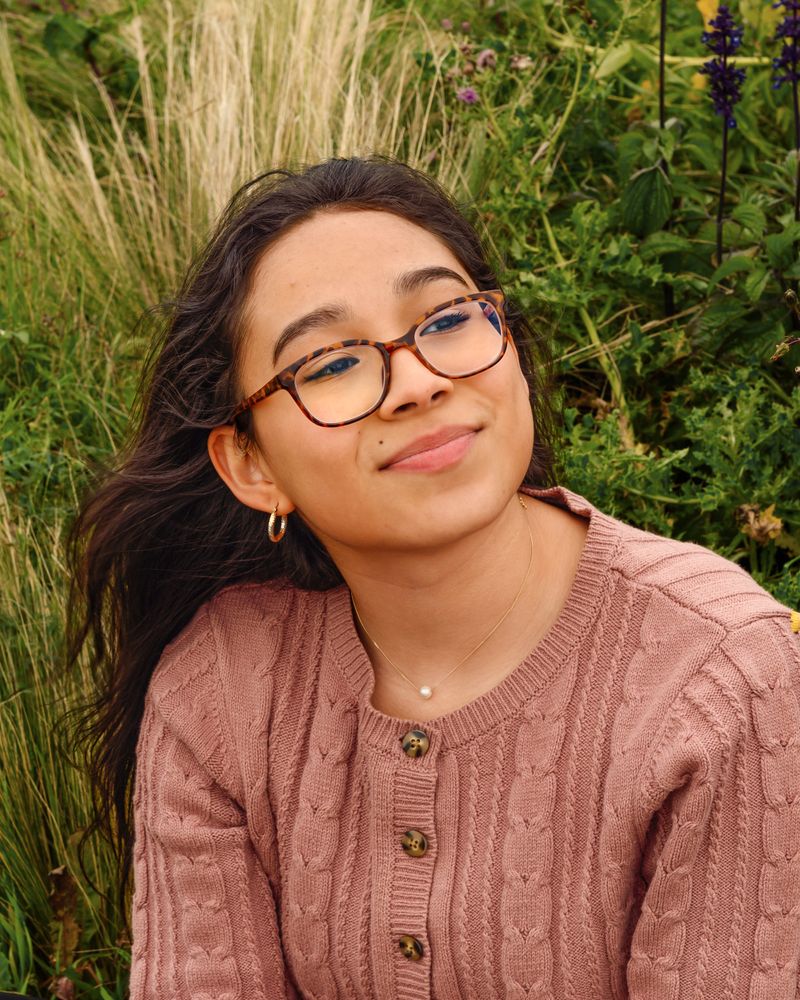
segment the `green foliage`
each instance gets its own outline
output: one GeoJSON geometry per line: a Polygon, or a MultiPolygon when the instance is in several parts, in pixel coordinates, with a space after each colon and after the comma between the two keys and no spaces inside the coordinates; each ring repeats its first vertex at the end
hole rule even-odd
{"type": "MultiPolygon", "coordinates": [[[[452,88],[468,83],[480,92],[481,110],[463,108],[462,115],[484,116],[490,136],[475,199],[490,217],[493,240],[501,247],[506,279],[518,300],[552,332],[565,395],[568,441],[564,460],[569,483],[592,500],[641,527],[704,544],[736,560],[785,603],[798,605],[798,540],[800,536],[797,378],[789,362],[798,348],[785,349],[796,321],[782,296],[790,281],[800,278],[797,248],[800,231],[791,214],[794,182],[791,122],[780,114],[786,97],[769,88],[770,58],[749,71],[744,100],[737,108],[741,128],[730,134],[723,261],[716,261],[715,229],[721,150],[720,122],[692,76],[699,66],[701,19],[694,7],[670,8],[669,52],[696,60],[667,70],[667,121],[662,129],[657,122],[657,22],[648,3],[624,9],[600,2],[585,17],[554,12],[548,24],[507,4],[496,17],[472,24],[469,53],[454,31],[452,88]],[[782,520],[778,537],[747,535],[741,511],[750,504],[782,520]],[[493,70],[464,75],[465,62],[484,46],[499,53],[493,70]],[[539,85],[531,91],[511,58],[524,51],[533,61],[539,85]],[[593,72],[587,72],[578,39],[596,46],[593,72]],[[535,61],[545,42],[558,46],[558,59],[535,61]],[[619,374],[619,392],[609,383],[612,370],[619,374]],[[626,437],[622,405],[634,433],[626,437]]],[[[768,19],[758,22],[759,41],[766,45],[775,27],[768,19]]]]}
{"type": "MultiPolygon", "coordinates": [[[[800,228],[793,211],[796,159],[790,98],[768,86],[773,19],[766,5],[744,4],[749,41],[764,63],[750,68],[730,141],[722,261],[714,249],[722,128],[696,78],[702,23],[695,4],[671,5],[666,78],[667,121],[658,125],[656,4],[651,0],[562,4],[543,0],[480,5],[429,0],[418,14],[426,30],[406,22],[425,97],[445,93],[444,106],[431,110],[419,135],[398,127],[397,152],[415,148],[434,171],[450,155],[443,139],[453,136],[466,147],[463,195],[477,207],[477,220],[506,289],[553,344],[564,407],[564,482],[607,512],[639,527],[706,546],[738,563],[783,604],[800,609],[800,347],[791,343],[800,323],[784,297],[800,283],[800,228]],[[479,103],[469,106],[455,96],[466,85],[477,90],[479,103]],[[495,58],[477,65],[487,48],[495,58]]],[[[122,998],[130,956],[116,911],[81,881],[73,912],[81,939],[63,967],[55,970],[47,872],[64,862],[77,878],[73,837],[85,821],[80,788],[53,751],[48,690],[37,683],[36,663],[57,663],[64,601],[60,540],[90,466],[107,461],[123,438],[146,340],[132,325],[136,315],[173,276],[167,232],[178,232],[188,258],[200,215],[177,212],[177,186],[166,186],[173,166],[151,167],[143,157],[143,86],[129,28],[137,12],[158,76],[150,93],[156,105],[169,68],[159,4],[33,6],[23,17],[6,1],[3,12],[15,35],[15,72],[25,107],[46,132],[51,154],[80,118],[98,190],[110,192],[103,209],[129,240],[124,247],[138,280],[106,282],[103,250],[59,236],[36,198],[25,199],[9,182],[0,196],[0,495],[2,501],[0,702],[4,708],[3,754],[42,778],[35,789],[0,787],[18,806],[20,829],[0,826],[0,847],[8,870],[0,885],[0,989],[42,989],[56,972],[73,981],[78,997],[122,998]],[[118,185],[101,153],[108,136],[124,147],[128,172],[118,185]],[[157,211],[150,217],[132,211],[154,192],[157,211]],[[175,229],[146,231],[141,219],[168,220],[175,229]],[[125,125],[115,131],[114,107],[125,125]]],[[[374,17],[406,18],[407,2],[381,0],[374,17]]],[[[30,171],[7,126],[8,163],[30,171]]],[[[95,873],[110,891],[110,862],[100,853],[95,873]]],[[[189,9],[176,5],[177,30],[187,31],[189,9]]]]}
{"type": "Polygon", "coordinates": [[[1,893],[4,911],[0,911],[0,988],[21,993],[27,992],[29,986],[35,985],[34,970],[33,945],[25,920],[23,910],[16,897],[5,892],[1,893]]]}
{"type": "Polygon", "coordinates": [[[123,31],[136,16],[145,12],[151,0],[132,0],[110,9],[106,4],[96,5],[65,3],[57,5],[26,4],[25,15],[20,14],[20,5],[10,0],[0,0],[0,10],[9,6],[8,23],[17,39],[16,68],[30,105],[42,119],[58,127],[66,114],[74,114],[77,108],[86,117],[100,121],[105,117],[103,94],[111,101],[130,110],[140,101],[139,73],[136,55],[123,31]]]}

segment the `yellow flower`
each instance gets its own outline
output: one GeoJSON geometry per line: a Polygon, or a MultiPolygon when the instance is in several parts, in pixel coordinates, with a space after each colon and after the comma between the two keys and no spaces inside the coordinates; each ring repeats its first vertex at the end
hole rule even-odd
{"type": "Polygon", "coordinates": [[[791,628],[794,633],[800,633],[800,611],[792,610],[791,613],[791,628]]]}
{"type": "Polygon", "coordinates": [[[737,510],[741,531],[761,544],[765,545],[770,541],[775,539],[782,533],[783,523],[781,519],[773,515],[775,504],[773,503],[761,512],[759,504],[742,504],[737,510]]]}
{"type": "Polygon", "coordinates": [[[717,0],[696,0],[697,7],[703,18],[704,25],[707,25],[709,20],[715,16],[718,8],[718,4],[717,0]]]}
{"type": "Polygon", "coordinates": [[[695,103],[701,102],[703,96],[703,92],[706,88],[708,79],[707,75],[696,72],[690,77],[690,89],[688,95],[689,100],[695,103]]]}

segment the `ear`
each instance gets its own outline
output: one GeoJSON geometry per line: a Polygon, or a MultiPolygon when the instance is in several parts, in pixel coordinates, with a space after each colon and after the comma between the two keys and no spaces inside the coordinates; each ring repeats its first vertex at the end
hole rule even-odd
{"type": "Polygon", "coordinates": [[[286,515],[296,508],[289,498],[278,486],[261,452],[251,444],[246,452],[242,452],[237,439],[236,430],[232,424],[214,427],[209,434],[207,444],[210,459],[220,477],[236,497],[244,504],[254,509],[272,513],[277,506],[279,515],[286,515]]]}

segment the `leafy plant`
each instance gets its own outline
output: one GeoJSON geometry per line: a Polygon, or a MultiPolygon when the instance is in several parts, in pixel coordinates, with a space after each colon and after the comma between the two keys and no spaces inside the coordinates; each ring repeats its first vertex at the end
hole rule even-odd
{"type": "MultiPolygon", "coordinates": [[[[73,848],[85,821],[89,789],[66,755],[70,734],[54,732],[53,719],[93,684],[89,675],[55,685],[65,598],[61,540],[90,467],[109,458],[123,438],[148,331],[135,325],[142,308],[170,294],[196,244],[237,184],[268,166],[364,151],[391,151],[430,171],[478,214],[482,234],[506,289],[553,343],[564,411],[564,483],[610,513],[642,528],[707,546],[736,561],[787,607],[800,607],[800,396],[795,282],[799,280],[796,112],[768,75],[794,73],[792,58],[765,56],[778,37],[793,46],[796,6],[784,5],[788,33],[780,37],[778,11],[765,4],[741,7],[751,55],[741,56],[736,140],[723,156],[697,36],[714,8],[674,4],[654,18],[655,0],[559,5],[543,0],[480,5],[429,0],[422,11],[398,0],[383,0],[353,19],[353,5],[317,0],[280,22],[258,7],[231,0],[222,19],[206,1],[197,5],[139,5],[108,14],[65,6],[64,18],[32,6],[10,12],[0,27],[0,319],[0,699],[5,717],[0,736],[0,855],[0,987],[122,1000],[130,956],[119,913],[83,876],[73,848]],[[725,211],[718,209],[721,173],[725,172],[725,211]],[[123,68],[135,56],[136,78],[123,68]]],[[[104,891],[113,884],[113,860],[98,842],[87,875],[104,891]]]]}
{"type": "Polygon", "coordinates": [[[717,16],[708,23],[715,31],[703,33],[702,40],[716,56],[704,64],[700,72],[708,74],[711,81],[711,95],[716,113],[723,117],[723,135],[721,177],[717,223],[717,266],[722,265],[722,222],[725,200],[728,158],[728,130],[736,127],[736,120],[732,109],[741,99],[740,87],[745,79],[746,71],[730,62],[730,58],[741,45],[743,30],[737,27],[726,5],[719,5],[717,16]]]}

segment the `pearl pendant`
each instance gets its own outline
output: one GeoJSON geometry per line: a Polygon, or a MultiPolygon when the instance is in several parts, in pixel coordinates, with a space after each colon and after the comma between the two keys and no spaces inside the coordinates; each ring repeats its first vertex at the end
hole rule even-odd
{"type": "Polygon", "coordinates": [[[419,693],[422,698],[429,699],[432,695],[432,690],[429,686],[425,685],[419,689],[419,693]]]}

